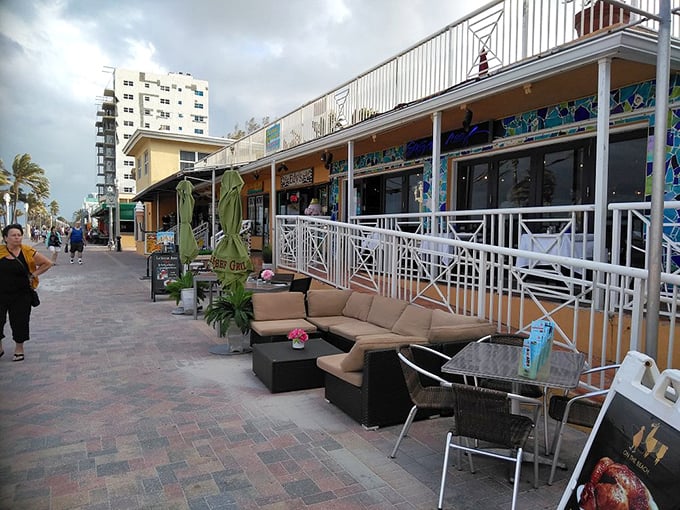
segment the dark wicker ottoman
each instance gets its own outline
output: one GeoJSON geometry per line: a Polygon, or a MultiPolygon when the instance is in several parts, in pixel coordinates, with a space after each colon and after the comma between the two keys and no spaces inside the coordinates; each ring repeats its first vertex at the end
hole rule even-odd
{"type": "Polygon", "coordinates": [[[317,367],[316,362],[318,357],[334,354],[338,354],[344,352],[321,339],[311,339],[306,342],[304,349],[297,350],[292,348],[290,341],[269,343],[252,344],[252,368],[254,373],[272,393],[324,387],[324,372],[317,367]]]}

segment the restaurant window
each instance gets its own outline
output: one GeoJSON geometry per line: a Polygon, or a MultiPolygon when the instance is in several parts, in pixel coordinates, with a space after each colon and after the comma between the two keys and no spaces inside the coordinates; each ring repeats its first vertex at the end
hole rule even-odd
{"type": "Polygon", "coordinates": [[[355,191],[359,208],[362,215],[387,214],[394,214],[420,212],[424,211],[422,167],[404,172],[369,176],[355,181],[355,191]]]}
{"type": "Polygon", "coordinates": [[[263,236],[268,230],[268,225],[269,211],[268,209],[269,199],[268,195],[259,195],[255,196],[249,196],[247,200],[247,219],[252,222],[252,236],[263,236]]]}
{"type": "MultiPolygon", "coordinates": [[[[505,155],[467,162],[459,165],[457,173],[457,209],[464,210],[487,208],[499,208],[585,204],[593,203],[595,182],[595,138],[580,140],[518,152],[509,157],[505,155]]],[[[645,129],[610,136],[607,203],[639,201],[644,200],[647,134],[645,129]]]]}

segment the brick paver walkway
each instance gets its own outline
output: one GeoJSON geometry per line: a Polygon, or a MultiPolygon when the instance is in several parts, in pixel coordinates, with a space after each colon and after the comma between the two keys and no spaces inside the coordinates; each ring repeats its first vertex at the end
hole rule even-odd
{"type": "MultiPolygon", "coordinates": [[[[209,348],[220,341],[204,321],[170,314],[176,305],[162,296],[154,304],[150,299],[150,281],[140,279],[146,272],[146,259],[131,252],[110,252],[102,247],[86,247],[83,266],[71,265],[62,253],[58,265],[44,276],[39,291],[42,303],[32,314],[32,340],[26,344],[26,361],[11,363],[14,345],[7,325],[3,345],[6,354],[0,361],[0,509],[303,509],[412,509],[435,508],[447,418],[415,423],[396,460],[387,458],[401,427],[367,431],[324,400],[322,389],[272,395],[252,373],[250,354],[226,357],[209,354],[209,348]]],[[[509,464],[478,458],[476,474],[451,468],[447,488],[446,509],[509,508],[511,486],[505,478],[509,464]]],[[[542,468],[539,489],[532,489],[530,465],[523,470],[520,509],[555,509],[569,473],[558,470],[559,482],[547,487],[548,468],[542,468]]],[[[571,466],[584,442],[584,434],[572,432],[563,449],[571,466]]]]}

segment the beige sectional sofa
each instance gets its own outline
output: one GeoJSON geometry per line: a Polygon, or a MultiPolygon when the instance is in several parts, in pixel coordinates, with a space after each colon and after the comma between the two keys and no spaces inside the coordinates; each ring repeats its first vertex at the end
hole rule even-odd
{"type": "MultiPolygon", "coordinates": [[[[325,397],[367,428],[403,423],[412,405],[396,354],[396,346],[408,343],[425,344],[449,355],[455,354],[466,344],[496,331],[495,325],[485,320],[422,307],[394,299],[365,293],[340,290],[313,290],[308,292],[308,309],[307,320],[316,326],[327,341],[342,349],[346,353],[321,357],[316,362],[325,373],[325,397]]],[[[429,366],[430,371],[439,372],[440,366],[429,366]]]]}
{"type": "Polygon", "coordinates": [[[299,328],[305,330],[308,334],[313,335],[317,332],[317,327],[306,320],[305,294],[299,292],[277,292],[273,293],[256,293],[252,296],[254,319],[250,322],[251,332],[251,344],[283,340],[287,338],[287,334],[293,329],[299,328]]]}
{"type": "MultiPolygon", "coordinates": [[[[366,427],[384,426],[403,422],[412,404],[405,385],[395,348],[400,345],[410,343],[425,344],[452,356],[466,344],[496,331],[496,327],[485,320],[422,307],[392,298],[348,290],[330,289],[325,290],[310,290],[307,294],[307,309],[305,314],[304,296],[291,293],[255,294],[253,298],[254,319],[251,323],[251,343],[283,340],[291,329],[302,328],[311,335],[321,336],[330,343],[341,349],[345,353],[318,358],[317,364],[325,373],[325,398],[366,427]]],[[[428,367],[431,371],[438,372],[440,367],[428,367]]]]}

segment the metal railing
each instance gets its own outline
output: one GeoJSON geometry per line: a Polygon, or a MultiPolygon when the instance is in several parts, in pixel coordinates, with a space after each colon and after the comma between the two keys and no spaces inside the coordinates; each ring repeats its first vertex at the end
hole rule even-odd
{"type": "MultiPolygon", "coordinates": [[[[277,235],[276,260],[279,267],[306,274],[334,286],[368,291],[431,307],[441,307],[454,312],[488,318],[504,331],[527,331],[534,319],[549,318],[557,323],[556,342],[564,347],[587,352],[590,366],[621,361],[629,349],[642,350],[647,272],[644,268],[633,268],[550,253],[541,253],[459,238],[440,237],[301,216],[277,216],[276,221],[277,235]]],[[[678,326],[678,304],[680,300],[680,273],[662,272],[662,313],[659,340],[659,365],[670,367],[679,361],[675,341],[680,334],[678,326]]]]}
{"type": "MultiPolygon", "coordinates": [[[[601,8],[602,1],[577,0],[498,0],[490,3],[380,64],[241,139],[228,148],[207,158],[206,164],[228,166],[254,161],[264,156],[319,138],[377,115],[445,91],[470,80],[476,80],[578,41],[582,34],[590,37],[602,27],[612,31],[631,26],[642,32],[658,33],[658,23],[653,17],[659,10],[658,0],[605,0],[610,8],[601,8]],[[278,125],[278,142],[267,147],[267,132],[278,125]]],[[[680,22],[675,15],[672,20],[671,37],[680,37],[680,22]]],[[[680,8],[680,0],[672,0],[672,8],[680,8]]]]}

